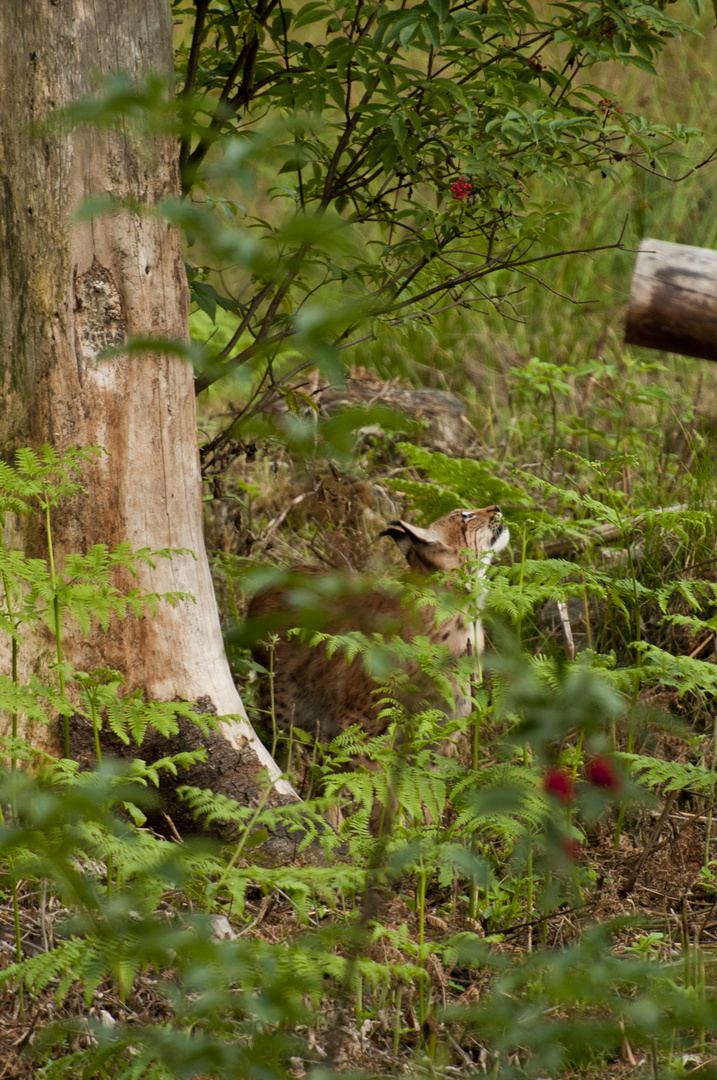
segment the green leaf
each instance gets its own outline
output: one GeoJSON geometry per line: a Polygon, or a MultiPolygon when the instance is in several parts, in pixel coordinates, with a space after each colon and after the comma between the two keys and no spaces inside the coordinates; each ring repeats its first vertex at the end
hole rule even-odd
{"type": "Polygon", "coordinates": [[[429,0],[429,4],[438,19],[439,23],[444,24],[450,15],[450,0],[429,0]]]}

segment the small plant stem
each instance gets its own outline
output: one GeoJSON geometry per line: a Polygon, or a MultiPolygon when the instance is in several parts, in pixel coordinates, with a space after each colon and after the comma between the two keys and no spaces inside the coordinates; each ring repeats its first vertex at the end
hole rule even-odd
{"type": "Polygon", "coordinates": [[[400,1045],[402,1027],[401,1008],[403,986],[400,982],[396,989],[395,995],[394,1016],[393,1045],[393,1052],[395,1058],[398,1054],[400,1045]]]}
{"type": "Polygon", "coordinates": [[[584,586],[582,599],[586,630],[586,641],[587,647],[591,652],[593,648],[593,643],[587,587],[585,583],[584,575],[580,574],[581,578],[583,582],[584,586]]]}
{"type": "Polygon", "coordinates": [[[533,904],[534,900],[533,893],[533,858],[532,835],[532,829],[529,824],[528,829],[527,877],[527,919],[529,924],[528,929],[528,936],[527,951],[532,952],[532,928],[533,904]]]}
{"type": "Polygon", "coordinates": [[[268,785],[262,796],[260,803],[256,808],[231,858],[227,863],[223,871],[218,880],[214,892],[214,896],[218,895],[221,889],[225,884],[231,871],[234,867],[240,855],[254,825],[259,816],[262,812],[273,789],[271,785],[268,785]]]}
{"type": "MultiPolygon", "coordinates": [[[[469,884],[468,907],[469,918],[476,919],[478,910],[478,905],[479,883],[476,875],[471,875],[469,884]]],[[[477,853],[477,842],[474,834],[471,839],[471,853],[475,856],[477,853]]]]}
{"type": "Polygon", "coordinates": [[[426,974],[424,969],[425,961],[424,949],[425,937],[425,902],[427,879],[427,871],[421,861],[421,868],[418,874],[418,894],[417,898],[419,919],[419,965],[421,969],[419,993],[419,1022],[422,1029],[425,1022],[426,1016],[426,974]]]}
{"type": "MultiPolygon", "coordinates": [[[[518,602],[522,602],[522,597],[527,546],[527,534],[523,533],[522,544],[520,568],[518,587],[518,602]]],[[[521,642],[522,606],[519,609],[516,625],[516,636],[519,643],[521,642]]]]}
{"type": "Polygon", "coordinates": [[[291,770],[294,740],[294,719],[295,711],[294,713],[295,706],[292,706],[292,714],[289,726],[288,753],[287,756],[286,773],[289,774],[291,770]]]}
{"type": "MultiPolygon", "coordinates": [[[[18,964],[22,962],[22,942],[19,911],[18,885],[18,881],[14,866],[13,857],[8,854],[7,858],[12,889],[13,901],[13,915],[15,935],[15,947],[16,961],[18,964]]],[[[24,1011],[24,1001],[22,980],[20,978],[19,987],[19,994],[20,1014],[22,1015],[24,1011]]],[[[0,824],[5,825],[4,817],[2,806],[0,806],[0,824]]]]}
{"type": "Polygon", "coordinates": [[[99,735],[99,719],[96,706],[96,700],[94,694],[86,687],[87,696],[89,702],[94,738],[95,748],[98,768],[102,766],[102,760],[99,735]]]}
{"type": "MultiPolygon", "coordinates": [[[[575,753],[572,771],[572,779],[574,784],[576,781],[582,754],[582,750],[584,739],[584,730],[581,729],[575,753]]],[[[568,825],[570,825],[572,821],[572,804],[568,804],[567,811],[567,817],[568,825]]]]}
{"type": "MultiPolygon", "coordinates": [[[[482,713],[482,709],[474,708],[472,758],[472,767],[474,772],[477,772],[479,755],[481,727],[482,713]]],[[[480,671],[480,659],[478,656],[477,663],[480,671]]]]}
{"type": "Polygon", "coordinates": [[[640,682],[639,678],[639,674],[636,670],[635,675],[635,683],[633,689],[631,700],[628,729],[627,738],[627,752],[632,753],[634,749],[634,726],[637,708],[637,703],[639,695],[640,682]]]}
{"type": "MultiPolygon", "coordinates": [[[[54,625],[61,699],[66,700],[66,689],[63,668],[62,635],[60,601],[57,591],[57,581],[55,568],[51,526],[49,498],[46,491],[44,502],[46,528],[46,534],[48,546],[48,559],[50,568],[51,582],[54,594],[53,601],[54,625]]],[[[70,758],[69,716],[65,713],[64,720],[64,731],[65,757],[70,758]]]]}
{"type": "MultiPolygon", "coordinates": [[[[12,857],[8,857],[8,861],[11,877],[13,897],[13,914],[15,934],[15,944],[16,962],[21,964],[22,958],[22,942],[19,911],[18,882],[13,863],[12,857]]],[[[20,1012],[22,1016],[24,1009],[24,1002],[22,981],[21,979],[19,985],[20,1012]]]]}
{"type": "Polygon", "coordinates": [[[320,720],[317,718],[315,734],[312,749],[312,756],[309,771],[309,788],[307,798],[312,798],[314,793],[314,781],[317,756],[320,746],[320,720]]]}
{"type": "MultiPolygon", "coordinates": [[[[382,801],[378,829],[378,839],[383,838],[384,832],[386,809],[386,803],[391,797],[390,790],[387,790],[387,800],[382,801]]],[[[395,725],[391,737],[388,758],[392,760],[397,732],[399,730],[395,725]]],[[[397,806],[396,813],[399,814],[399,809],[397,806]]],[[[400,784],[395,786],[399,788],[400,784]]]]}
{"type": "MultiPolygon", "coordinates": [[[[703,1007],[706,999],[705,964],[704,955],[699,946],[699,930],[696,926],[694,933],[695,975],[696,998],[703,1007]]],[[[698,1029],[698,1047],[702,1052],[705,1048],[705,1028],[702,1022],[698,1029]]]]}
{"type": "Polygon", "coordinates": [[[272,729],[272,741],[271,756],[275,759],[278,737],[278,731],[276,723],[275,704],[275,679],[274,666],[275,650],[277,639],[274,635],[271,639],[269,647],[269,678],[270,700],[270,706],[272,729]]]}
{"type": "MultiPolygon", "coordinates": [[[[481,714],[477,708],[475,711],[475,719],[473,725],[473,772],[476,773],[478,768],[478,755],[480,744],[480,726],[481,714]]],[[[469,884],[468,907],[468,913],[470,918],[475,919],[477,911],[478,887],[478,882],[476,876],[472,874],[469,884]]],[[[476,854],[477,846],[474,834],[471,839],[471,850],[472,854],[476,854]]]]}
{"type": "Polygon", "coordinates": [[[619,849],[619,844],[622,826],[623,825],[626,808],[624,804],[620,808],[617,819],[616,826],[613,848],[616,853],[619,849]]]}
{"type": "Polygon", "coordinates": [[[223,558],[223,564],[224,574],[227,584],[231,601],[230,608],[233,617],[238,624],[241,618],[239,608],[236,597],[234,586],[226,558],[223,558]]]}
{"type": "MultiPolygon", "coordinates": [[[[704,866],[708,867],[711,856],[711,843],[714,799],[710,804],[707,816],[705,843],[704,866]]],[[[713,721],[713,748],[712,759],[710,767],[710,772],[714,775],[717,762],[717,715],[713,721]]]]}
{"type": "MultiPolygon", "coordinates": [[[[17,818],[15,779],[17,760],[16,741],[18,737],[18,709],[13,709],[11,717],[12,725],[12,735],[13,745],[11,755],[11,771],[13,778],[11,789],[11,805],[13,820],[17,818]]],[[[13,686],[17,689],[18,681],[18,644],[16,638],[13,634],[11,641],[11,670],[13,686]]],[[[13,609],[10,585],[7,574],[4,570],[2,574],[9,619],[15,632],[17,629],[13,609]]]]}
{"type": "MultiPolygon", "coordinates": [[[[617,520],[626,551],[633,594],[635,625],[635,642],[639,643],[641,639],[641,619],[637,575],[631,548],[629,532],[625,522],[619,511],[612,489],[607,482],[607,478],[605,475],[605,487],[617,520]]],[[[642,651],[638,649],[637,662],[633,670],[635,680],[631,703],[627,740],[627,752],[632,754],[634,745],[634,726],[640,683],[640,669],[642,662],[642,651]]]]}

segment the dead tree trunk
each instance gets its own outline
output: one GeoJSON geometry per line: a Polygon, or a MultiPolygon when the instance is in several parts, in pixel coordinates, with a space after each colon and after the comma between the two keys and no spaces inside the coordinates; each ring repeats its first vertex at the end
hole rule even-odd
{"type": "Polygon", "coordinates": [[[85,671],[105,665],[121,670],[129,690],[141,687],[152,700],[199,702],[204,711],[237,716],[222,723],[206,768],[189,780],[252,803],[260,796],[259,771],[267,768],[274,784],[274,797],[296,798],[248,723],[227,663],[203,539],[193,376],[190,366],[178,357],[156,354],[98,358],[101,350],[135,337],[188,339],[188,300],[181,235],[153,209],[180,190],[176,141],[170,136],[141,137],[130,127],[68,129],[47,119],[53,112],[92,92],[94,75],[124,72],[138,86],[151,74],[172,80],[172,20],[169,0],[65,0],[0,3],[0,350],[1,386],[0,451],[7,457],[19,446],[98,444],[111,453],[84,476],[88,495],[73,501],[55,522],[59,552],[85,551],[94,543],[187,548],[196,554],[163,562],[140,583],[155,592],[185,591],[197,601],[161,606],[158,617],[115,624],[110,633],[67,642],[70,660],[85,671]],[[115,199],[117,208],[90,221],[75,220],[76,211],[90,196],[115,199]]]}
{"type": "Polygon", "coordinates": [[[704,359],[717,360],[717,251],[647,239],[642,241],[634,273],[625,336],[626,343],[646,346],[704,359]]]}

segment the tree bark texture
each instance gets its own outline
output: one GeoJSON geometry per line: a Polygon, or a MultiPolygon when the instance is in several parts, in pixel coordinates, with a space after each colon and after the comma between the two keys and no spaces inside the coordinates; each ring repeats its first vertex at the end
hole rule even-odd
{"type": "Polygon", "coordinates": [[[625,342],[704,359],[717,360],[717,251],[645,238],[641,244],[634,274],[625,333],[625,342]]]}
{"type": "Polygon", "coordinates": [[[130,690],[141,686],[150,699],[197,701],[209,711],[241,717],[224,723],[213,753],[223,780],[211,786],[252,802],[259,796],[254,778],[261,767],[268,768],[278,794],[292,799],[295,795],[248,724],[227,663],[203,538],[193,376],[190,366],[178,357],[156,354],[98,359],[100,351],[134,337],[188,338],[188,300],[181,235],[152,208],[180,191],[176,140],[168,135],[139,136],[131,126],[68,128],[47,120],[53,112],[97,90],[96,76],[124,72],[140,86],[150,73],[172,81],[172,17],[168,0],[3,0],[0,10],[0,450],[6,459],[20,446],[101,444],[110,454],[85,473],[86,496],[75,499],[55,516],[53,540],[58,552],[85,552],[95,543],[184,548],[196,553],[161,561],[156,571],[147,570],[139,584],[155,592],[181,591],[193,594],[196,603],[162,604],[157,617],[115,623],[107,634],[65,639],[69,659],[82,671],[108,665],[121,671],[130,690]],[[89,198],[98,195],[140,204],[145,212],[119,208],[88,221],[75,220],[76,210],[89,198]]]}

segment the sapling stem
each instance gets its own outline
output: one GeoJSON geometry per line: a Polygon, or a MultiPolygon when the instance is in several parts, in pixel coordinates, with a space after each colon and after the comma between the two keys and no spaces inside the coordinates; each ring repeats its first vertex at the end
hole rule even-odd
{"type": "MultiPolygon", "coordinates": [[[[13,821],[17,818],[15,783],[14,783],[17,766],[17,756],[16,743],[18,736],[18,710],[14,708],[11,715],[12,733],[11,772],[13,776],[13,783],[11,789],[11,802],[13,821]]],[[[6,597],[8,616],[14,632],[18,631],[13,610],[11,589],[7,573],[3,570],[2,575],[6,597]]],[[[11,639],[11,669],[13,686],[17,689],[18,681],[18,644],[14,633],[11,639]]]]}
{"type": "Polygon", "coordinates": [[[532,834],[532,827],[528,824],[528,841],[527,864],[527,905],[528,933],[527,951],[532,953],[532,928],[533,906],[533,857],[532,834]]]}
{"type": "MultiPolygon", "coordinates": [[[[60,600],[57,590],[57,580],[55,568],[50,513],[50,501],[46,489],[43,503],[45,511],[46,532],[48,547],[48,557],[53,595],[54,628],[60,687],[61,699],[66,700],[66,688],[63,667],[62,634],[60,604],[60,600]]],[[[63,718],[64,722],[64,733],[65,757],[70,758],[69,716],[65,714],[63,718]]]]}
{"type": "Polygon", "coordinates": [[[85,691],[89,704],[91,718],[92,722],[94,739],[97,762],[99,768],[102,763],[101,750],[99,736],[99,718],[96,705],[96,698],[94,693],[86,686],[85,691]]]}
{"type": "Polygon", "coordinates": [[[516,636],[519,643],[521,642],[522,606],[522,598],[524,579],[525,565],[527,549],[527,533],[523,533],[519,578],[518,585],[518,594],[519,604],[518,615],[516,623],[516,636]]]}
{"type": "MultiPolygon", "coordinates": [[[[7,858],[12,889],[13,901],[13,916],[15,935],[15,946],[16,962],[19,964],[22,960],[22,941],[20,924],[18,890],[18,879],[14,868],[14,864],[12,855],[8,854],[7,858]]],[[[24,1003],[22,982],[20,979],[19,986],[19,993],[20,1013],[22,1016],[24,1009],[24,1003]]],[[[0,804],[0,824],[4,827],[5,825],[2,807],[0,804]]]]}
{"type": "MultiPolygon", "coordinates": [[[[10,870],[12,884],[13,900],[13,915],[15,934],[15,943],[16,963],[22,962],[22,941],[19,911],[18,882],[17,876],[15,872],[12,857],[8,856],[8,863],[10,870]]],[[[19,988],[20,1006],[20,1013],[22,1014],[24,1010],[24,1003],[22,981],[20,980],[19,988]]]]}
{"type": "Polygon", "coordinates": [[[399,983],[395,991],[394,1014],[393,1047],[394,1058],[398,1055],[402,1029],[402,1020],[401,1007],[402,1001],[403,985],[399,983]]]}
{"type": "MultiPolygon", "coordinates": [[[[534,897],[533,896],[533,858],[532,825],[528,821],[527,830],[527,840],[528,844],[527,857],[527,908],[528,934],[527,951],[532,953],[532,924],[534,897]]],[[[528,757],[528,749],[526,745],[523,754],[523,764],[527,768],[529,762],[528,757]]]]}
{"type": "MultiPolygon", "coordinates": [[[[380,839],[384,836],[384,832],[386,808],[386,799],[381,804],[378,831],[378,838],[380,839]]],[[[391,741],[389,749],[389,758],[390,760],[393,754],[396,736],[398,729],[395,725],[391,737],[391,741]]],[[[390,794],[387,790],[387,799],[390,798],[390,794]]]]}
{"type": "Polygon", "coordinates": [[[231,858],[227,863],[217,882],[214,892],[215,896],[219,894],[221,888],[225,885],[230,873],[233,869],[243,850],[245,844],[255,823],[262,812],[273,789],[270,783],[263,794],[260,803],[256,808],[244,832],[237,845],[231,858]]]}
{"type": "Polygon", "coordinates": [[[422,1029],[426,1018],[426,973],[424,969],[425,961],[424,949],[425,937],[425,902],[427,879],[427,872],[422,861],[418,875],[418,890],[417,894],[419,923],[419,964],[421,971],[419,978],[419,1022],[422,1029]]]}
{"type": "MultiPolygon", "coordinates": [[[[711,802],[708,811],[706,828],[705,843],[704,866],[707,867],[710,861],[711,853],[712,824],[713,820],[713,802],[711,802]]],[[[712,746],[712,758],[710,766],[710,772],[714,775],[717,762],[717,716],[713,721],[712,746]]]]}
{"type": "MultiPolygon", "coordinates": [[[[613,491],[605,478],[605,488],[617,520],[626,552],[633,594],[635,621],[635,641],[639,643],[641,639],[641,608],[639,597],[636,569],[630,545],[630,538],[628,528],[628,524],[620,513],[613,491]]],[[[628,724],[627,743],[627,752],[632,754],[634,746],[634,727],[640,682],[639,670],[642,662],[642,653],[638,648],[637,663],[634,669],[635,680],[632,697],[628,724]]],[[[616,849],[619,838],[619,830],[616,839],[616,849]]]]}
{"type": "Polygon", "coordinates": [[[275,650],[278,639],[276,635],[272,635],[269,644],[269,679],[270,701],[270,708],[272,728],[272,743],[271,756],[275,759],[278,739],[278,731],[276,722],[275,705],[275,673],[274,668],[275,650]]]}

